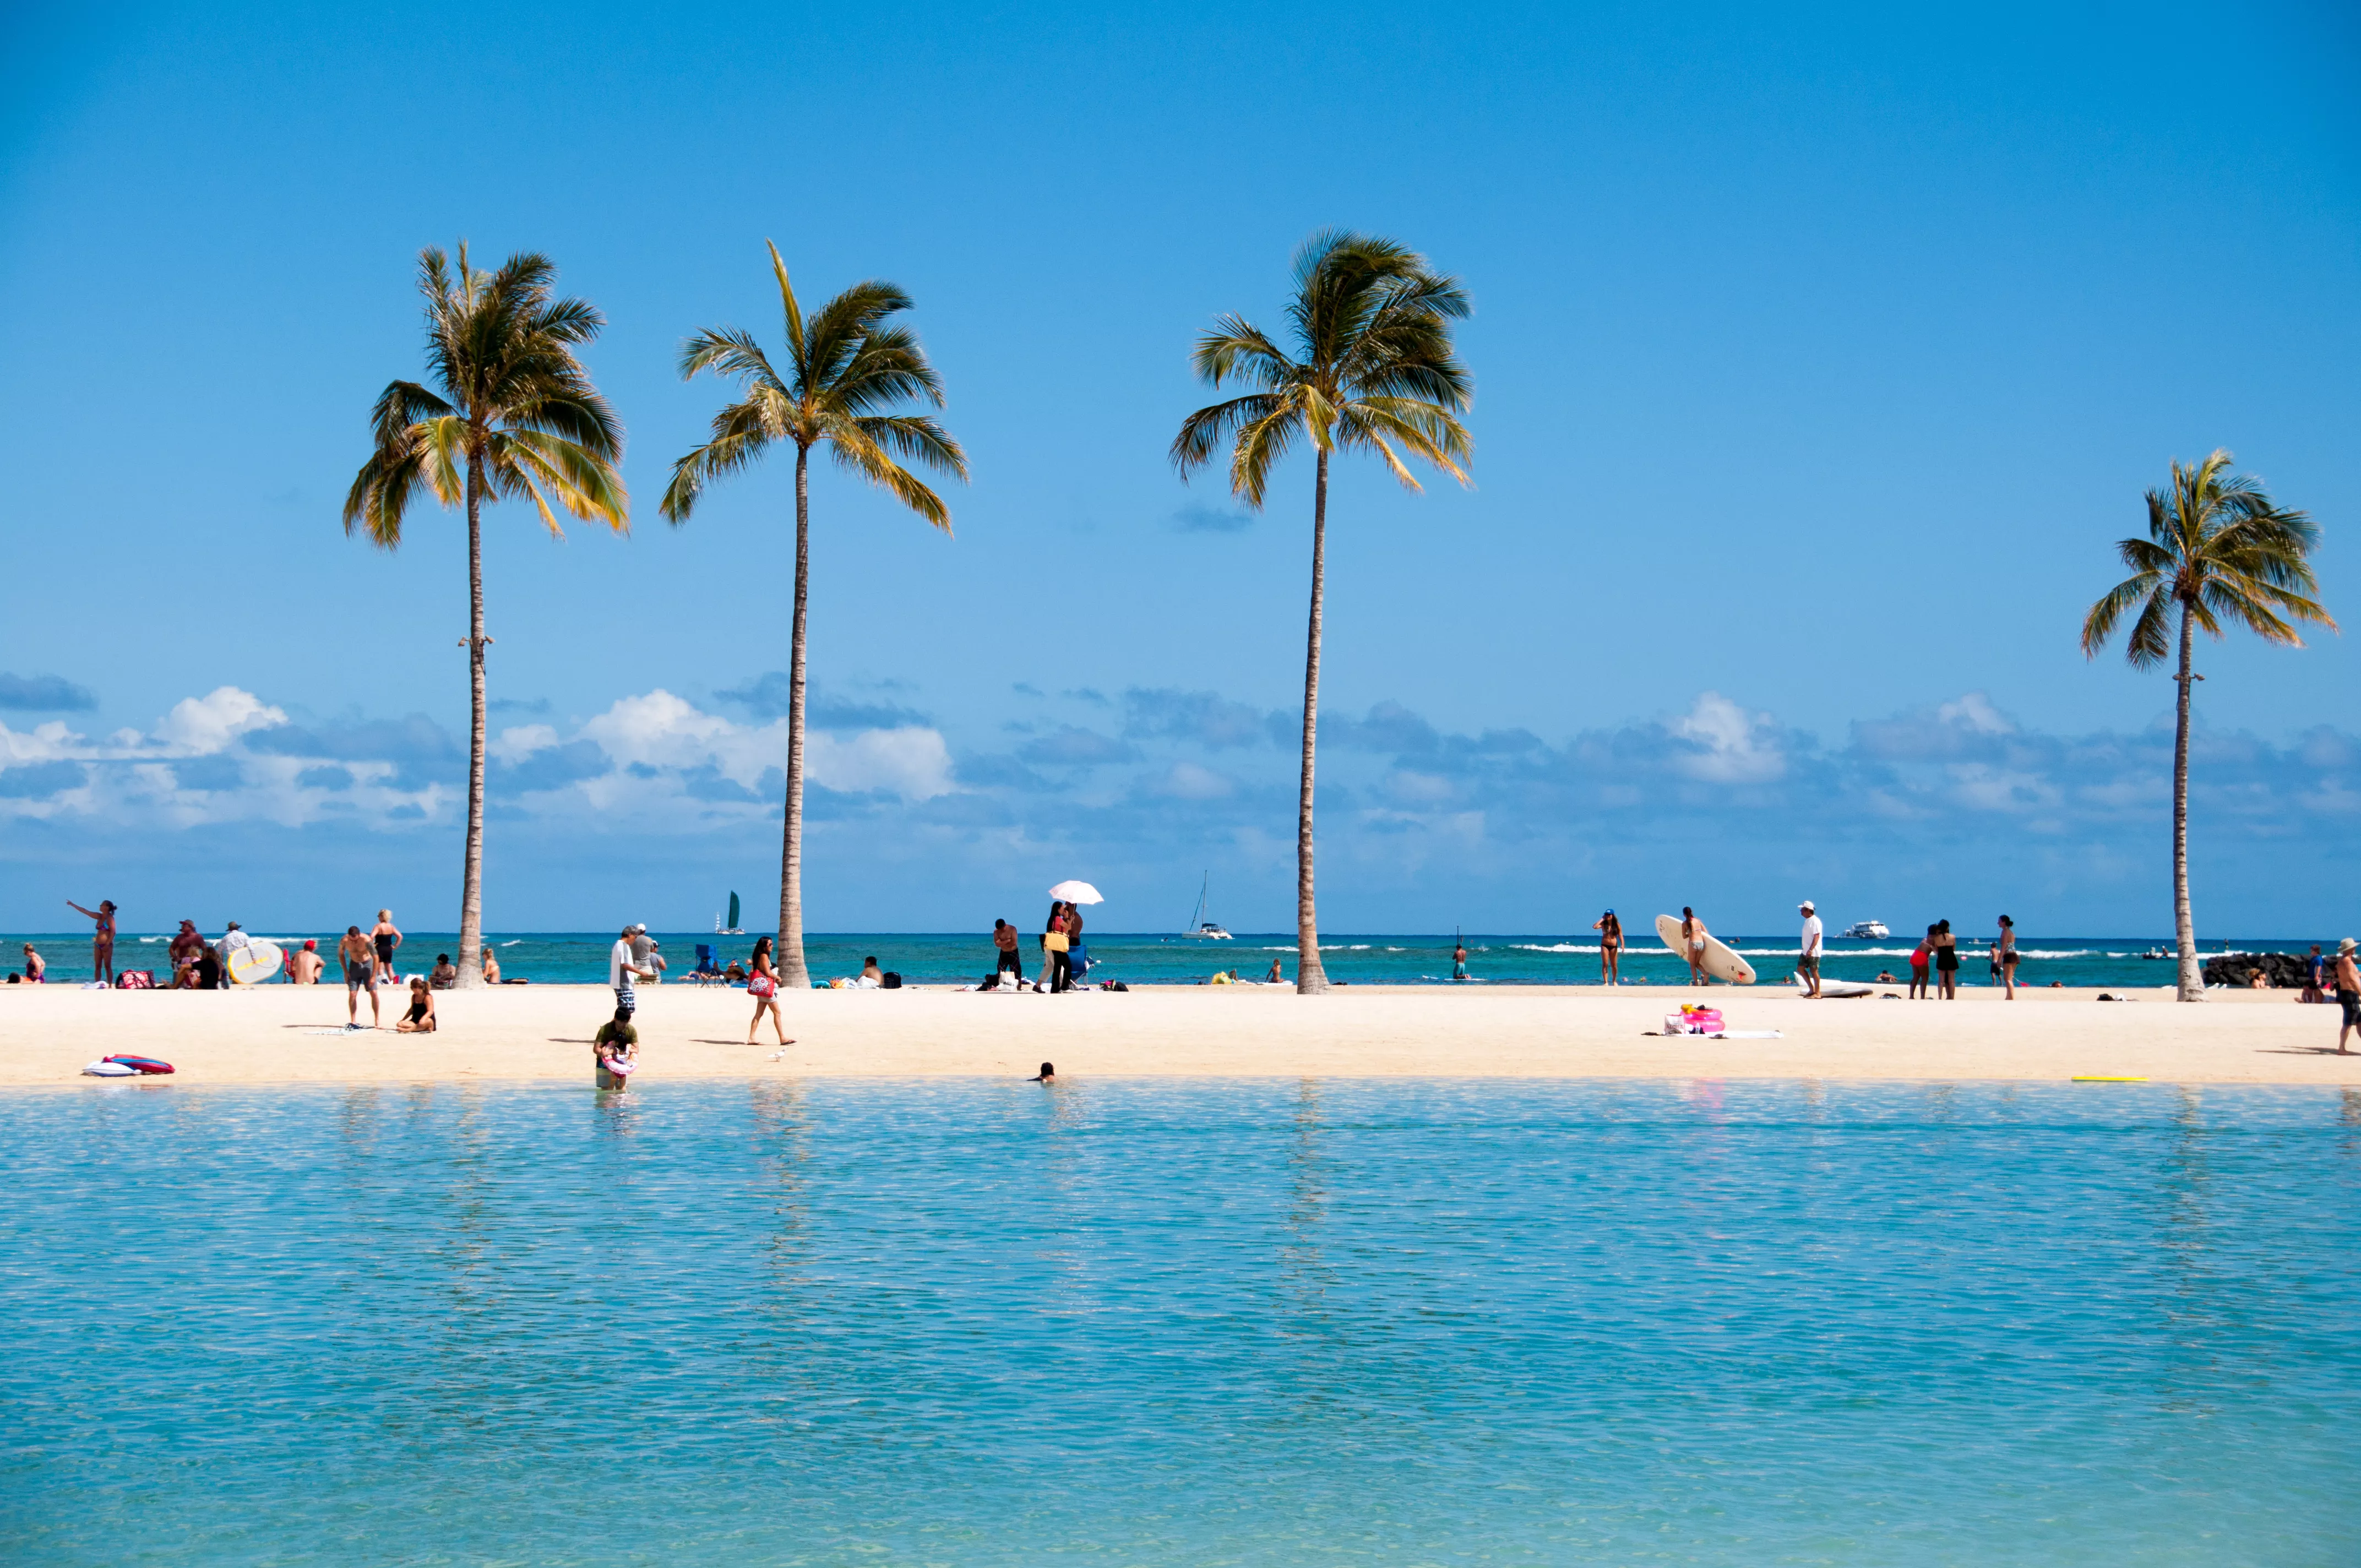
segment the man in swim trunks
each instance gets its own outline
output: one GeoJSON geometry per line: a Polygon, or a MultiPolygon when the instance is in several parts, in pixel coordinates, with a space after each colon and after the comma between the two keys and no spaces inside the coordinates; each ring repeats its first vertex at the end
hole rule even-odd
{"type": "Polygon", "coordinates": [[[2341,1022],[2336,1054],[2350,1055],[2346,1042],[2349,1035],[2361,1027],[2361,967],[2356,967],[2356,941],[2348,937],[2340,941],[2334,973],[2335,995],[2341,1009],[2341,1022]]]}
{"type": "Polygon", "coordinates": [[[373,1029],[381,1026],[379,998],[374,981],[376,957],[370,938],[363,936],[357,925],[351,925],[340,942],[338,951],[347,989],[348,1032],[359,1029],[357,1020],[358,992],[367,990],[371,1003],[373,1029]]]}
{"type": "Polygon", "coordinates": [[[116,931],[116,905],[110,900],[104,900],[97,910],[90,910],[68,899],[69,905],[94,921],[93,948],[93,978],[110,985],[114,981],[113,954],[116,931]]]}
{"type": "Polygon", "coordinates": [[[1455,981],[1463,981],[1470,979],[1466,965],[1466,951],[1463,945],[1455,945],[1453,956],[1453,970],[1452,979],[1455,981]]]}

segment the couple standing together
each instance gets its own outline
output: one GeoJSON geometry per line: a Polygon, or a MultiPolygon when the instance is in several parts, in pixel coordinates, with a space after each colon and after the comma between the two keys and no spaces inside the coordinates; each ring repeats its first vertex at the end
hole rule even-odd
{"type": "MultiPolygon", "coordinates": [[[[1033,988],[1038,994],[1046,980],[1051,994],[1074,990],[1076,975],[1087,970],[1088,957],[1082,941],[1083,921],[1076,904],[1053,901],[1040,941],[1043,961],[1033,988]]],[[[996,919],[994,938],[997,953],[995,981],[1000,974],[1013,974],[1019,989],[1025,984],[1018,930],[1004,920],[996,919]]]]}

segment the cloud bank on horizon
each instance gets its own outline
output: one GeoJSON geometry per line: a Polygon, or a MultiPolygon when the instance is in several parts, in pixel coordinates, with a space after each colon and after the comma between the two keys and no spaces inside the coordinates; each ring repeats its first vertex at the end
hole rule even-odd
{"type": "MultiPolygon", "coordinates": [[[[2169,927],[2164,895],[2170,726],[2068,735],[2026,729],[1982,692],[1854,724],[1833,743],[1707,690],[1684,712],[1548,740],[1527,727],[1462,733],[1395,702],[1323,716],[1320,869],[1324,926],[1334,930],[1576,929],[1606,904],[1711,906],[1743,925],[1779,928],[1796,896],[1904,922],[2012,908],[2033,929],[2142,934],[2169,927]]],[[[1202,868],[1213,869],[1234,928],[1282,929],[1291,919],[1295,711],[1259,708],[1213,691],[1138,687],[1040,698],[1040,716],[958,734],[902,703],[816,698],[807,745],[813,929],[953,929],[1006,914],[1035,883],[1079,871],[1110,889],[1117,928],[1161,929],[1202,868]]],[[[145,883],[165,899],[221,895],[298,904],[280,918],[313,918],[396,896],[434,910],[455,897],[466,740],[421,714],[392,721],[315,718],[226,685],[175,702],[150,728],[90,737],[60,719],[0,731],[0,806],[19,869],[10,920],[41,922],[59,876],[115,878],[109,895],[136,909],[145,883]]],[[[686,926],[725,883],[762,907],[774,879],[785,752],[784,677],[772,673],[715,696],[738,718],[660,688],[624,696],[582,721],[494,724],[489,749],[489,898],[506,928],[594,928],[619,897],[686,926]]],[[[2339,917],[2361,806],[2361,736],[2323,725],[2276,746],[2240,730],[2201,729],[2193,763],[2201,930],[2267,936],[2339,917]]]]}

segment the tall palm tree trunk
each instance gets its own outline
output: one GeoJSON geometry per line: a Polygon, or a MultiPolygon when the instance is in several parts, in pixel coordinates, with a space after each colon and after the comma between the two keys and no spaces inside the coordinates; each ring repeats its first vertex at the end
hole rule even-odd
{"type": "Polygon", "coordinates": [[[1297,986],[1300,995],[1324,992],[1329,987],[1320,956],[1315,915],[1313,872],[1313,815],[1316,723],[1324,591],[1324,518],[1330,454],[1323,448],[1317,456],[1314,532],[1303,713],[1299,815],[1298,921],[1299,950],[1297,986]]]}
{"type": "Polygon", "coordinates": [[[2191,711],[2193,630],[2190,604],[2183,600],[2180,615],[2179,686],[2173,792],[2173,868],[2179,970],[2178,1000],[2188,1002],[2205,1000],[2201,968],[2197,957],[2189,883],[2188,845],[2189,757],[2191,711]]]}
{"type": "Polygon", "coordinates": [[[458,986],[470,989],[481,986],[482,894],[481,890],[487,732],[486,649],[480,521],[483,485],[480,460],[470,456],[467,489],[470,590],[469,654],[471,684],[471,743],[459,938],[458,986]]]}
{"type": "Polygon", "coordinates": [[[789,707],[789,740],[783,838],[777,965],[782,986],[799,991],[808,988],[801,902],[801,831],[803,817],[808,566],[808,446],[798,444],[796,475],[796,534],[794,598],[791,637],[791,680],[789,707]]]}

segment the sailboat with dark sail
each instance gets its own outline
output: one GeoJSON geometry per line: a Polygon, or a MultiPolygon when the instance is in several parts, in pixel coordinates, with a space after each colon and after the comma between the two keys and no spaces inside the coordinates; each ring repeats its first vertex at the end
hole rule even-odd
{"type": "Polygon", "coordinates": [[[743,935],[741,926],[741,903],[739,894],[734,890],[729,894],[728,917],[726,927],[720,916],[717,915],[714,928],[716,935],[730,936],[743,935]]]}

